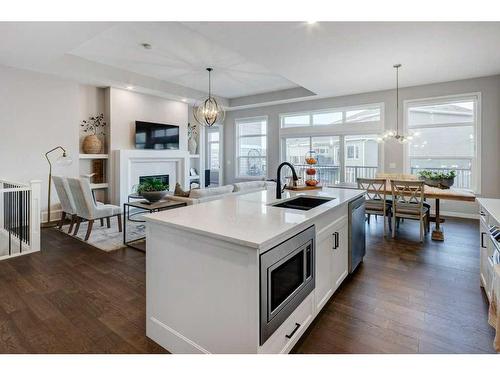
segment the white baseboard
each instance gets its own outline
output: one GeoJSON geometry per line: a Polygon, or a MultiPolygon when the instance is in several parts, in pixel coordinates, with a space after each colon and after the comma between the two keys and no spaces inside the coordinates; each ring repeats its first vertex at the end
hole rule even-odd
{"type": "Polygon", "coordinates": [[[445,211],[440,211],[440,215],[443,216],[453,217],[470,219],[474,219],[479,220],[479,214],[465,213],[461,212],[445,211]]]}
{"type": "MultiPolygon", "coordinates": [[[[60,219],[62,214],[62,210],[60,209],[52,211],[51,212],[51,221],[55,221],[60,219]]],[[[46,223],[48,214],[47,211],[42,211],[41,214],[41,223],[46,223]]]]}

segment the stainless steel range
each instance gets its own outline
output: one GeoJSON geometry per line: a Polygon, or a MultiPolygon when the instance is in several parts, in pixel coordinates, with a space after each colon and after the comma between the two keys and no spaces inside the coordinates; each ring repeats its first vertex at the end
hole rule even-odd
{"type": "MultiPolygon", "coordinates": [[[[311,226],[293,237],[264,253],[260,257],[260,344],[262,345],[272,334],[314,289],[315,285],[315,227],[311,226]]],[[[299,325],[289,337],[301,326],[299,325]]]]}

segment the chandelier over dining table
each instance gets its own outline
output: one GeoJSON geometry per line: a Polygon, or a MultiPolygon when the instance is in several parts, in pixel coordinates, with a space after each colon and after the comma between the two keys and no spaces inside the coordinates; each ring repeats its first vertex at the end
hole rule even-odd
{"type": "Polygon", "coordinates": [[[208,72],[208,97],[201,100],[196,103],[193,107],[193,115],[195,119],[199,124],[207,127],[211,127],[217,124],[222,124],[225,116],[225,111],[223,107],[217,99],[212,95],[211,88],[211,73],[213,70],[213,68],[205,68],[208,72]]]}
{"type": "Polygon", "coordinates": [[[383,133],[383,135],[377,138],[377,142],[384,142],[388,140],[393,139],[403,144],[408,142],[413,139],[413,135],[405,135],[399,133],[399,69],[403,65],[399,64],[392,65],[396,70],[396,130],[388,130],[383,133]]]}

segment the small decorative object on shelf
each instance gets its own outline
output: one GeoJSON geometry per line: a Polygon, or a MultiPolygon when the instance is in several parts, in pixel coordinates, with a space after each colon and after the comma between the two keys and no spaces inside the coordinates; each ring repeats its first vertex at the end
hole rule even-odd
{"type": "Polygon", "coordinates": [[[454,180],[456,176],[456,171],[452,170],[448,172],[440,172],[430,171],[425,170],[417,173],[421,181],[422,179],[426,185],[433,187],[437,187],[441,189],[449,189],[454,184],[454,180]]]}
{"type": "Polygon", "coordinates": [[[196,124],[190,125],[192,124],[188,123],[188,145],[189,153],[193,155],[196,154],[197,148],[197,144],[196,137],[198,134],[198,128],[196,124]]]}
{"type": "Polygon", "coordinates": [[[314,187],[318,185],[319,181],[317,177],[317,169],[313,167],[318,162],[317,159],[317,153],[313,150],[311,150],[306,153],[305,157],[305,161],[309,166],[306,170],[305,172],[307,176],[305,182],[306,185],[310,187],[314,187]]]}
{"type": "Polygon", "coordinates": [[[102,113],[96,116],[90,117],[89,116],[89,120],[83,120],[80,125],[85,133],[91,133],[85,137],[82,146],[83,152],[87,154],[97,154],[101,153],[102,149],[102,142],[99,138],[99,135],[104,136],[106,135],[104,130],[106,126],[106,122],[104,120],[104,116],[102,113]]]}
{"type": "Polygon", "coordinates": [[[164,183],[159,180],[155,179],[147,179],[140,183],[137,187],[137,193],[143,197],[151,203],[159,201],[163,199],[168,193],[169,185],[164,183]]]}

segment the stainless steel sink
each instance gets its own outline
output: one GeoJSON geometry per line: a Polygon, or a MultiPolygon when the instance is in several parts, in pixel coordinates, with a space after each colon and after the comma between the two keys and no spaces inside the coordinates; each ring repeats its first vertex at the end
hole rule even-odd
{"type": "Polygon", "coordinates": [[[318,197],[302,196],[298,196],[298,197],[285,201],[273,204],[274,207],[287,208],[307,211],[311,209],[335,199],[335,198],[318,197]]]}

